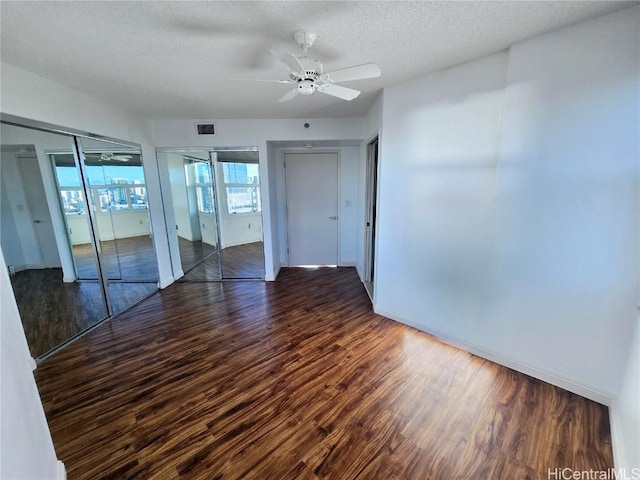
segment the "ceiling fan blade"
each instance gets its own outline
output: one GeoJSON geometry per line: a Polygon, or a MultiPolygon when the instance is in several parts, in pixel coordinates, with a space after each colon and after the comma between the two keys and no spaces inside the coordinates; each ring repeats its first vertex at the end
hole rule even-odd
{"type": "Polygon", "coordinates": [[[348,101],[352,100],[359,96],[361,92],[357,90],[333,84],[325,84],[317,87],[317,90],[322,93],[337,97],[348,101]]]}
{"type": "Polygon", "coordinates": [[[270,50],[271,54],[275,56],[279,60],[287,66],[292,72],[297,73],[304,71],[304,66],[300,62],[297,56],[290,53],[277,51],[279,50],[272,49],[270,50]]]}
{"type": "Polygon", "coordinates": [[[336,83],[355,80],[379,77],[381,74],[381,70],[379,66],[373,63],[360,65],[346,68],[326,73],[321,76],[322,80],[336,83]]]}
{"type": "Polygon", "coordinates": [[[279,102],[283,102],[291,100],[296,97],[298,93],[297,89],[294,88],[288,92],[281,98],[277,101],[279,102]]]}
{"type": "Polygon", "coordinates": [[[285,84],[291,84],[296,83],[292,80],[284,80],[264,79],[243,78],[237,78],[237,80],[242,81],[264,82],[276,83],[285,84]]]}

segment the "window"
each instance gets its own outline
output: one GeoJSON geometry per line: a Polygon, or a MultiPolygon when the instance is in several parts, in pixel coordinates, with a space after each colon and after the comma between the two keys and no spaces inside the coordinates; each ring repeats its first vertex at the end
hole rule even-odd
{"type": "Polygon", "coordinates": [[[244,163],[222,162],[222,166],[228,214],[249,213],[261,212],[261,206],[259,180],[259,165],[251,163],[244,163]]]}
{"type": "Polygon", "coordinates": [[[210,164],[207,162],[195,162],[193,164],[195,181],[195,187],[198,210],[201,213],[212,213],[215,211],[213,199],[212,177],[211,173],[210,164]]]}

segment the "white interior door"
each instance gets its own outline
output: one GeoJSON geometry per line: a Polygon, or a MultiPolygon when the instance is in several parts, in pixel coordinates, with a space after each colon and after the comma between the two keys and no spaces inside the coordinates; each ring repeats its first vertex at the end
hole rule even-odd
{"type": "Polygon", "coordinates": [[[37,158],[20,158],[19,163],[25,189],[25,193],[35,232],[37,237],[44,268],[51,268],[60,267],[61,263],[55,239],[55,235],[50,214],[39,165],[37,158]]]}
{"type": "Polygon", "coordinates": [[[289,265],[338,265],[338,157],[336,153],[305,153],[303,154],[285,154],[285,168],[289,265]]]}

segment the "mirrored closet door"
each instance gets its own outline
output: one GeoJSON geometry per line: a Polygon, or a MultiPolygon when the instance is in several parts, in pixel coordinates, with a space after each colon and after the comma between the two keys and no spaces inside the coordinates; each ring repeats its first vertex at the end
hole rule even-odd
{"type": "Polygon", "coordinates": [[[257,147],[241,147],[206,150],[182,149],[159,149],[157,153],[160,168],[164,178],[162,185],[165,205],[171,206],[172,218],[167,218],[168,224],[175,224],[171,248],[175,277],[181,277],[178,281],[217,281],[223,279],[264,279],[264,250],[262,234],[262,212],[259,165],[257,147]]]}
{"type": "Polygon", "coordinates": [[[11,124],[1,123],[2,150],[0,160],[0,218],[1,244],[31,353],[34,358],[42,357],[108,317],[122,311],[157,290],[158,275],[156,257],[152,242],[141,153],[139,147],[11,124]]]}
{"type": "Polygon", "coordinates": [[[151,231],[146,184],[142,162],[142,156],[139,148],[90,138],[80,138],[79,143],[92,204],[96,228],[96,235],[103,266],[103,273],[107,289],[107,295],[113,313],[118,313],[145,297],[157,289],[158,273],[155,253],[151,231]]]}

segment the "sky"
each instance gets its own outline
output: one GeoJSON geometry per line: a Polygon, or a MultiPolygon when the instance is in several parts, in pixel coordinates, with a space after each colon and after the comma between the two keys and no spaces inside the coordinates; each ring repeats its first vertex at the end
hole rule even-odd
{"type": "MultiPolygon", "coordinates": [[[[145,181],[142,166],[87,166],[87,170],[89,177],[89,181],[91,185],[104,185],[109,182],[111,178],[128,178],[132,184],[135,180],[145,184],[145,181]]],[[[81,187],[78,173],[75,167],[56,167],[56,171],[58,178],[59,185],[62,187],[81,187]]]]}

